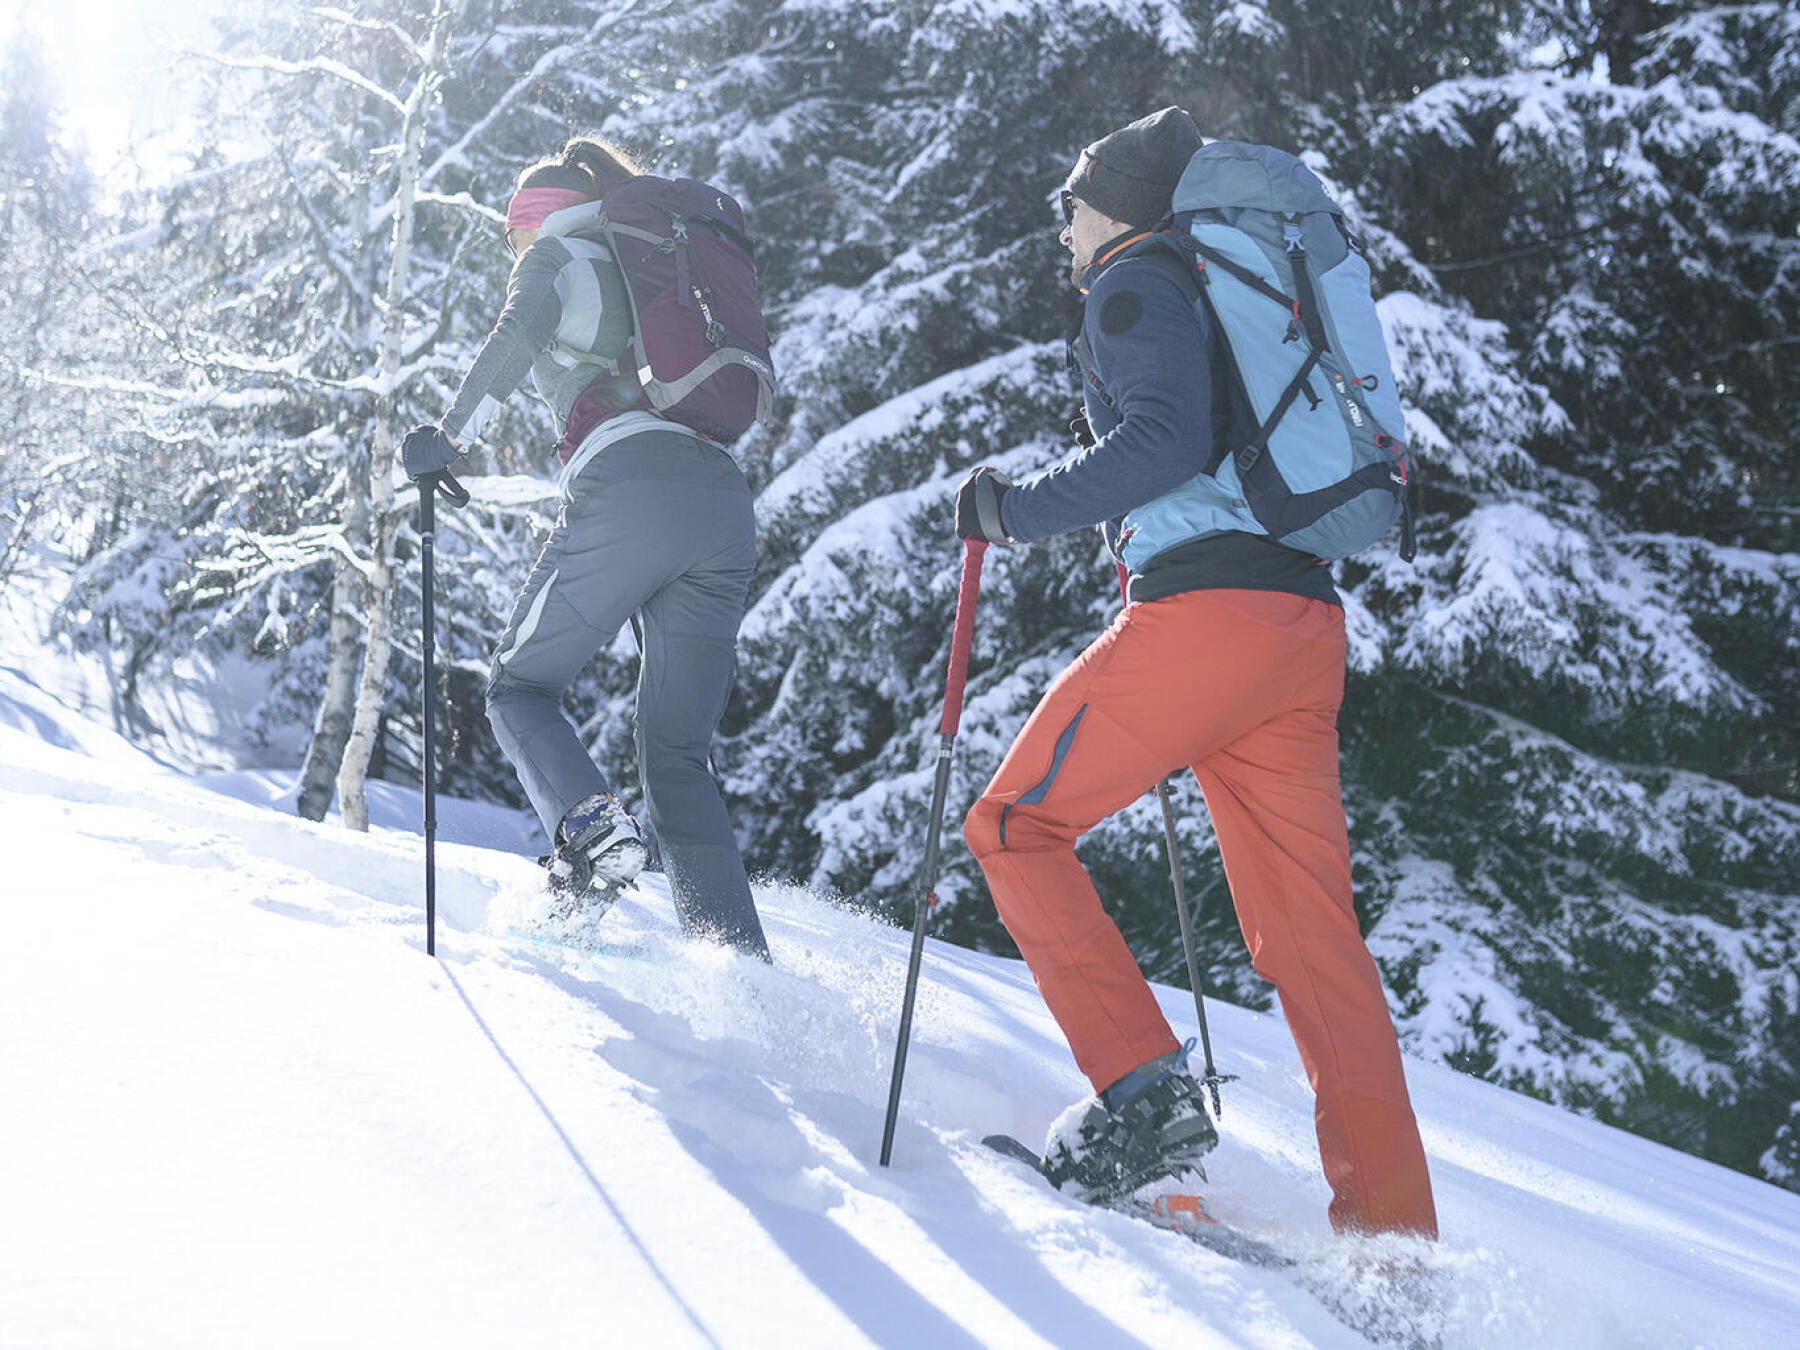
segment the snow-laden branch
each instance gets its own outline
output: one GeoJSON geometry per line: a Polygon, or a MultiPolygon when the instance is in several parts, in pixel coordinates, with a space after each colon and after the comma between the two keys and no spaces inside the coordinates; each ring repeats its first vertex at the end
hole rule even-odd
{"type": "Polygon", "coordinates": [[[491,224],[504,225],[505,213],[477,201],[466,191],[451,195],[420,190],[416,195],[416,201],[429,203],[469,211],[482,217],[491,224]]]}
{"type": "Polygon", "coordinates": [[[339,379],[316,375],[298,368],[297,362],[265,359],[242,353],[182,351],[178,355],[184,363],[200,367],[221,369],[241,374],[294,382],[315,388],[354,393],[369,392],[374,382],[366,377],[339,379]]]}
{"type": "Polygon", "coordinates": [[[396,37],[404,44],[416,64],[423,64],[429,58],[425,46],[395,20],[367,18],[336,8],[314,6],[308,8],[306,12],[342,26],[377,33],[386,33],[396,37]]]}
{"type": "Polygon", "coordinates": [[[247,580],[257,583],[312,568],[336,555],[365,578],[371,574],[371,563],[353,548],[339,525],[308,526],[280,535],[234,529],[226,537],[226,548],[231,551],[224,556],[196,558],[193,567],[200,573],[218,576],[223,583],[236,590],[247,580]]]}
{"type": "MultiPolygon", "coordinates": [[[[459,481],[470,495],[470,506],[454,517],[459,520],[477,517],[485,510],[502,516],[534,513],[554,505],[559,500],[559,489],[556,480],[531,474],[459,475],[459,481]]],[[[411,487],[403,477],[396,476],[394,480],[396,488],[411,487]]],[[[414,504],[402,499],[402,506],[409,512],[414,504]]]]}
{"type": "Polygon", "coordinates": [[[87,391],[94,391],[160,400],[175,404],[194,398],[193,391],[171,389],[147,382],[122,380],[103,376],[72,377],[17,365],[14,369],[22,380],[55,387],[87,391]]]}
{"type": "Polygon", "coordinates": [[[323,74],[339,79],[378,99],[403,115],[407,109],[406,102],[351,67],[329,57],[320,57],[298,62],[271,56],[244,58],[217,52],[199,53],[202,58],[229,68],[292,75],[323,74]]]}

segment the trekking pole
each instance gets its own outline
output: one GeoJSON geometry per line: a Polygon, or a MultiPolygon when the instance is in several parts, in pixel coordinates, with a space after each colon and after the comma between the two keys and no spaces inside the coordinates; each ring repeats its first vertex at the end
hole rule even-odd
{"type": "Polygon", "coordinates": [[[1173,783],[1168,779],[1151,791],[1160,801],[1172,883],[1185,952],[1186,964],[1194,999],[1204,1060],[1205,1075],[1200,1081],[1209,1088],[1215,1117],[1221,1115],[1220,1083],[1234,1080],[1235,1075],[1220,1075],[1215,1067],[1202,994],[1202,984],[1197,961],[1193,926],[1180,867],[1172,805],[1173,783]]]}
{"type": "Polygon", "coordinates": [[[928,919],[936,903],[935,884],[937,877],[942,816],[947,796],[954,743],[960,719],[983,556],[988,546],[986,539],[966,539],[948,668],[945,699],[940,724],[940,749],[921,876],[920,895],[916,902],[911,950],[880,1157],[881,1166],[889,1166],[928,919]]]}
{"type": "MultiPolygon", "coordinates": [[[[1172,805],[1173,777],[1152,787],[1151,793],[1160,803],[1172,884],[1183,943],[1187,970],[1194,999],[1204,1060],[1205,1074],[1201,1081],[1209,1088],[1215,1117],[1221,1115],[1220,1083],[1233,1080],[1235,1075],[1220,1075],[1215,1067],[1205,1011],[1190,909],[1187,903],[1180,864],[1172,805]]],[[[1124,564],[1117,565],[1122,601],[1128,604],[1128,574],[1124,564]]]]}
{"type": "Polygon", "coordinates": [[[446,469],[419,477],[420,505],[423,689],[422,693],[423,727],[422,767],[423,787],[423,821],[425,845],[425,888],[428,955],[435,955],[435,767],[434,724],[435,679],[434,567],[435,499],[440,491],[453,506],[460,507],[470,501],[469,494],[446,469]]]}

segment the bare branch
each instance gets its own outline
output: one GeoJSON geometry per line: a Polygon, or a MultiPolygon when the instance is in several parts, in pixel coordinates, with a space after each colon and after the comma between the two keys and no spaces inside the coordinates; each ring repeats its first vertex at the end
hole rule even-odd
{"type": "Polygon", "coordinates": [[[233,69],[257,70],[290,75],[323,74],[339,79],[380,100],[402,114],[406,113],[406,102],[343,63],[324,57],[298,62],[268,56],[244,58],[213,52],[196,54],[202,58],[233,69]]]}
{"type": "Polygon", "coordinates": [[[420,191],[416,195],[416,200],[469,211],[482,217],[490,224],[503,225],[505,220],[504,213],[477,201],[466,191],[452,195],[420,191]]]}
{"type": "Polygon", "coordinates": [[[1800,344],[1800,335],[1791,334],[1783,336],[1734,344],[1725,348],[1727,352],[1757,353],[1782,347],[1800,344]]]}
{"type": "Polygon", "coordinates": [[[1603,237],[1615,227],[1612,221],[1597,224],[1478,258],[1440,261],[1421,261],[1424,267],[1435,274],[1481,269],[1544,253],[1563,249],[1569,246],[1596,242],[1605,243],[1618,242],[1603,237]]]}
{"type": "Polygon", "coordinates": [[[618,6],[599,15],[583,36],[551,48],[493,104],[485,116],[473,124],[456,143],[446,149],[420,176],[421,185],[432,181],[445,169],[461,162],[468,147],[485,135],[489,128],[510,112],[515,104],[540,81],[584,52],[587,45],[599,39],[607,29],[640,7],[640,0],[624,0],[618,6]]]}
{"type": "Polygon", "coordinates": [[[305,11],[348,28],[378,33],[388,33],[400,39],[407,48],[410,56],[417,62],[423,63],[427,57],[424,46],[394,20],[382,20],[365,18],[340,9],[314,6],[305,11]]]}
{"type": "Polygon", "coordinates": [[[327,228],[319,216],[309,195],[303,187],[285,150],[280,150],[280,159],[322,258],[338,276],[351,295],[357,294],[359,287],[347,263],[337,249],[332,246],[327,228]]]}

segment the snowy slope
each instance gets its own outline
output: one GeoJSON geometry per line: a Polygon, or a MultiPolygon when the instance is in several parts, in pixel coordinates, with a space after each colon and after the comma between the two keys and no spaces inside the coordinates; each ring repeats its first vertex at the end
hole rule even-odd
{"type": "MultiPolygon", "coordinates": [[[[1228,1086],[1211,1195],[1218,1212],[1306,1257],[1298,1276],[1244,1267],[1123,1217],[1082,1209],[978,1145],[997,1128],[1033,1139],[1084,1087],[1021,966],[933,943],[930,949],[893,1168],[875,1165],[908,936],[778,884],[758,888],[777,962],[773,970],[679,940],[656,877],[607,917],[593,952],[513,936],[538,874],[517,852],[441,844],[438,960],[424,955],[419,839],[399,829],[358,837],[263,805],[253,779],[219,791],[168,770],[62,706],[14,668],[0,677],[0,1347],[130,1346],[1187,1347],[1364,1345],[1333,1310],[1380,1301],[1394,1248],[1329,1238],[1304,1080],[1282,1021],[1217,1003],[1208,1009],[1228,1086]]],[[[1446,1237],[1425,1259],[1438,1276],[1444,1346],[1768,1346],[1800,1324],[1800,1197],[1427,1064],[1411,1070],[1446,1237]]],[[[1193,1024],[1188,994],[1161,991],[1178,1031],[1193,1024]]]]}

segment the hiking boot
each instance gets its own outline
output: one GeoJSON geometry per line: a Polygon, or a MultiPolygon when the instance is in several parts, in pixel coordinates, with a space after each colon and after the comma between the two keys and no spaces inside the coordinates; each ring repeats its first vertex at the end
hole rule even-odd
{"type": "Polygon", "coordinates": [[[1151,1060],[1099,1095],[1070,1108],[1052,1125],[1044,1150],[1044,1172],[1054,1185],[1092,1203],[1105,1203],[1124,1197],[1148,1183],[1192,1171],[1205,1175],[1199,1160],[1217,1144],[1217,1134],[1205,1108],[1201,1087],[1185,1066],[1185,1049],[1151,1060]]]}
{"type": "Polygon", "coordinates": [[[563,920],[579,912],[596,918],[605,913],[649,858],[637,822],[619,806],[612,794],[597,794],[583,800],[570,810],[556,828],[555,852],[540,860],[547,866],[552,897],[551,919],[563,920]]]}

